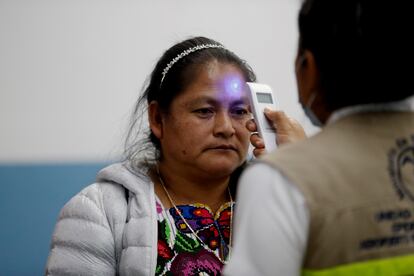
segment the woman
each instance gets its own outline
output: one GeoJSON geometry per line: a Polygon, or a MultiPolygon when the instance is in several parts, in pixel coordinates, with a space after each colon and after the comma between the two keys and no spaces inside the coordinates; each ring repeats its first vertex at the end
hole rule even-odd
{"type": "Polygon", "coordinates": [[[231,254],[233,200],[236,180],[246,160],[250,134],[245,125],[251,117],[244,82],[256,80],[255,75],[246,63],[219,43],[203,36],[183,41],[168,49],[157,63],[143,94],[137,103],[127,141],[127,157],[125,162],[112,165],[99,172],[96,183],[87,187],[68,202],[62,210],[54,232],[46,275],[64,274],[69,275],[192,275],[218,275],[231,254]],[[147,109],[150,130],[148,139],[144,141],[137,138],[142,132],[140,119],[147,109]]]}

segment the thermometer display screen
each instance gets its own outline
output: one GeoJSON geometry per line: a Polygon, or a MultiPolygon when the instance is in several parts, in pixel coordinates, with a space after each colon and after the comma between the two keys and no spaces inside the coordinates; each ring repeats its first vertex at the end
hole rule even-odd
{"type": "Polygon", "coordinates": [[[259,103],[264,103],[273,104],[272,98],[270,93],[268,93],[258,92],[257,94],[256,92],[257,98],[259,103]]]}

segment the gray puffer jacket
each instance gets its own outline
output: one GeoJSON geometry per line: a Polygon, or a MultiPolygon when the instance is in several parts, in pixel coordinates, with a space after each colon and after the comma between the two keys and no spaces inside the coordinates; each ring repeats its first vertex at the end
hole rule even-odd
{"type": "Polygon", "coordinates": [[[136,174],[127,163],[118,163],[105,168],[98,173],[97,182],[85,188],[65,205],[61,211],[53,234],[51,248],[46,267],[46,275],[154,275],[157,257],[157,224],[154,188],[150,179],[136,174]]]}

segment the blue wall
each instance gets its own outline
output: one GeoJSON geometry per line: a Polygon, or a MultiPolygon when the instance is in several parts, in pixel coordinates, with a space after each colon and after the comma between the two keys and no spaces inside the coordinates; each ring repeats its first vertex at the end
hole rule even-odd
{"type": "Polygon", "coordinates": [[[49,249],[50,241],[54,226],[60,210],[67,201],[84,187],[90,184],[94,181],[96,174],[106,164],[99,164],[42,165],[0,165],[0,216],[1,220],[0,227],[0,275],[20,276],[27,275],[43,275],[49,249]]]}

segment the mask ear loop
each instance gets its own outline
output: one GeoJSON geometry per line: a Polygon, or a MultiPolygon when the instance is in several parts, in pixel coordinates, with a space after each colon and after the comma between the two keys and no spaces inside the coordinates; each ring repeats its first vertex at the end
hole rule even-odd
{"type": "Polygon", "coordinates": [[[314,126],[321,127],[323,126],[322,122],[319,119],[315,114],[311,108],[311,107],[315,100],[317,95],[317,92],[313,92],[309,98],[306,105],[302,107],[306,115],[310,120],[314,126]]]}
{"type": "Polygon", "coordinates": [[[309,99],[306,105],[307,108],[311,109],[312,103],[313,105],[315,98],[316,100],[317,93],[315,92],[313,92],[309,98],[309,99]]]}

